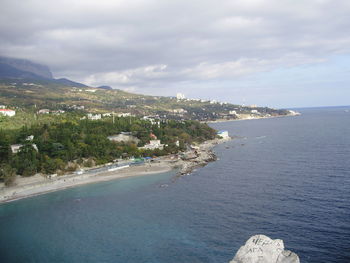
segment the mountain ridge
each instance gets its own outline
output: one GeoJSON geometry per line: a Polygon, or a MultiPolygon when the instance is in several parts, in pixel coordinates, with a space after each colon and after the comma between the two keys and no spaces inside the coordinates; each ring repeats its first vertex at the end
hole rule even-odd
{"type": "Polygon", "coordinates": [[[33,62],[27,59],[23,59],[0,56],[0,79],[22,79],[41,80],[45,80],[50,82],[62,84],[67,86],[84,87],[88,87],[87,85],[67,79],[68,78],[61,78],[55,79],[49,67],[48,66],[33,62]]]}

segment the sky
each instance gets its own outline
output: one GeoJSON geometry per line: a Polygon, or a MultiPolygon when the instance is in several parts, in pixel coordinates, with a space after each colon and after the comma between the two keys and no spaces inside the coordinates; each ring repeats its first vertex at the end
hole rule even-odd
{"type": "Polygon", "coordinates": [[[115,88],[137,93],[156,95],[173,96],[180,92],[191,98],[209,99],[240,104],[276,107],[303,107],[341,105],[350,105],[350,1],[346,0],[199,0],[93,0],[45,0],[0,0],[0,55],[28,59],[50,66],[55,78],[64,77],[93,86],[108,85],[115,88]]]}

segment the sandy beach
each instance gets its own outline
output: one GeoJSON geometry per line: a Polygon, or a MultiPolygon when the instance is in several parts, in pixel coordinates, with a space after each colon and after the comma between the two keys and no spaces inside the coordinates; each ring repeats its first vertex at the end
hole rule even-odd
{"type": "Polygon", "coordinates": [[[192,156],[189,158],[180,158],[174,155],[168,156],[162,156],[151,162],[128,166],[118,170],[110,171],[89,172],[89,170],[82,174],[73,173],[55,177],[50,179],[43,175],[38,174],[31,177],[24,177],[18,176],[13,186],[9,187],[5,187],[3,183],[0,184],[0,203],[3,203],[60,190],[82,185],[128,177],[137,176],[143,176],[160,173],[164,173],[176,168],[179,168],[178,176],[180,176],[191,173],[195,168],[204,166],[209,162],[217,159],[211,150],[216,144],[225,142],[230,139],[215,139],[213,140],[204,142],[197,147],[181,154],[185,156],[192,156]]]}

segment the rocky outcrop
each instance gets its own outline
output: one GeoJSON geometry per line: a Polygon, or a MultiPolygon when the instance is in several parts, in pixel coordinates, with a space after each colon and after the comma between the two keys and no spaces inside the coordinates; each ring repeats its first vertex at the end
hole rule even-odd
{"type": "Polygon", "coordinates": [[[248,239],[244,246],[240,247],[232,261],[229,263],[300,263],[298,255],[288,250],[284,250],[284,245],[283,240],[277,239],[273,240],[265,235],[255,235],[248,239]]]}

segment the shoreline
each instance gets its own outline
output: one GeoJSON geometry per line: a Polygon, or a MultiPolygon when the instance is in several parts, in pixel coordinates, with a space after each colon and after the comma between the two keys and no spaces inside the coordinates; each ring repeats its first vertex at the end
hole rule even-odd
{"type": "Polygon", "coordinates": [[[148,162],[141,164],[129,166],[122,169],[111,171],[103,171],[89,172],[82,174],[73,173],[60,176],[50,179],[38,174],[31,177],[19,177],[16,181],[17,185],[9,187],[3,186],[0,190],[0,204],[6,203],[22,199],[79,186],[101,182],[115,180],[122,178],[150,175],[168,172],[179,168],[179,172],[175,175],[178,177],[189,174],[196,168],[205,166],[208,163],[216,160],[216,155],[212,152],[212,148],[219,143],[224,143],[232,138],[227,139],[215,139],[203,142],[196,147],[190,150],[180,154],[182,158],[176,158],[175,155],[170,155],[159,157],[153,162],[148,162]]]}
{"type": "Polygon", "coordinates": [[[201,123],[209,123],[207,124],[214,123],[230,122],[241,121],[256,120],[265,119],[280,118],[287,117],[291,117],[300,116],[301,114],[299,113],[297,114],[280,115],[276,116],[260,117],[238,118],[239,119],[219,119],[212,121],[204,121],[201,123]]]}

